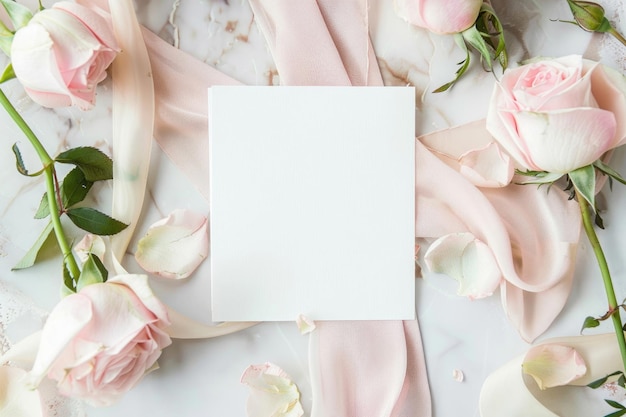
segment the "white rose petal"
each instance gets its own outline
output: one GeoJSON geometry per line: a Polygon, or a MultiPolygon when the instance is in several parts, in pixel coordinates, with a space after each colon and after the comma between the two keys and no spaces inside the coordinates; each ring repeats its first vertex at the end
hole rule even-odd
{"type": "Polygon", "coordinates": [[[18,368],[6,366],[0,366],[0,417],[40,417],[44,416],[39,391],[26,386],[24,380],[27,373],[23,370],[18,368]]]}
{"type": "Polygon", "coordinates": [[[427,267],[433,272],[445,274],[459,282],[457,294],[472,299],[483,298],[491,295],[500,283],[502,275],[491,249],[483,242],[479,240],[470,232],[456,233],[443,236],[432,243],[424,257],[427,267]]]}
{"type": "Polygon", "coordinates": [[[241,382],[249,386],[251,389],[247,404],[247,413],[249,417],[301,417],[304,413],[299,400],[300,394],[297,387],[280,367],[271,363],[266,363],[262,365],[251,365],[244,372],[241,378],[241,382]]]}
{"type": "Polygon", "coordinates": [[[208,222],[206,217],[188,210],[175,210],[168,217],[153,224],[149,229],[147,233],[139,242],[135,257],[140,266],[149,272],[168,278],[180,279],[188,277],[208,255],[209,246],[208,235],[208,222]]]}
{"type": "Polygon", "coordinates": [[[586,374],[587,368],[585,362],[581,355],[572,347],[556,344],[545,344],[531,348],[527,353],[522,364],[522,368],[523,372],[533,377],[541,390],[553,387],[566,385],[586,374]]]}
{"type": "Polygon", "coordinates": [[[316,326],[314,322],[315,321],[310,320],[306,317],[304,315],[300,314],[296,319],[296,323],[301,334],[304,335],[310,333],[315,330],[316,326]]]}

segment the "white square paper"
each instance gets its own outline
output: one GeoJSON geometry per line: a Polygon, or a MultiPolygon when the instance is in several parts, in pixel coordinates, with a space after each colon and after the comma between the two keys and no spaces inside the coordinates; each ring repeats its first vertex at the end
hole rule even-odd
{"type": "Polygon", "coordinates": [[[212,320],[217,321],[293,321],[300,313],[313,320],[366,320],[411,319],[415,317],[414,272],[414,192],[414,89],[402,87],[228,87],[212,87],[209,93],[210,159],[210,223],[212,298],[212,320]]]}

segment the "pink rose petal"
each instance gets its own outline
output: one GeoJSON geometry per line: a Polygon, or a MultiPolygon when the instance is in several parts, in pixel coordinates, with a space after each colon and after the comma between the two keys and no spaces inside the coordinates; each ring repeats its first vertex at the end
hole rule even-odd
{"type": "Polygon", "coordinates": [[[532,348],[528,351],[522,364],[522,369],[524,373],[532,376],[542,390],[548,388],[566,385],[586,374],[587,368],[585,362],[581,355],[573,348],[568,346],[557,344],[543,344],[532,348]]]}

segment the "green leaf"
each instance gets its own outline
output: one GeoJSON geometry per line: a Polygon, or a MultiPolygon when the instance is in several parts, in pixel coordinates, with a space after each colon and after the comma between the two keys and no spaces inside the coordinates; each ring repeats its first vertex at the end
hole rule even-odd
{"type": "Polygon", "coordinates": [[[614,408],[624,410],[622,409],[626,409],[623,405],[618,402],[611,400],[605,399],[605,403],[606,401],[608,404],[614,408]]]}
{"type": "Polygon", "coordinates": [[[587,387],[591,388],[596,389],[600,387],[606,383],[608,379],[614,376],[621,375],[619,374],[623,375],[623,371],[617,371],[597,380],[591,382],[591,383],[587,384],[587,387]]]}
{"type": "Polygon", "coordinates": [[[582,333],[584,329],[598,327],[600,324],[600,320],[591,316],[589,316],[585,318],[583,325],[581,329],[581,333],[582,333]]]}
{"type": "Polygon", "coordinates": [[[66,163],[75,165],[82,170],[86,179],[91,182],[113,179],[112,161],[108,156],[101,151],[93,147],[77,147],[59,154],[55,160],[61,163],[66,163]]]}
{"type": "Polygon", "coordinates": [[[25,6],[14,1],[10,0],[0,0],[6,11],[16,31],[26,25],[32,19],[33,15],[31,11],[25,6]]]}
{"type": "Polygon", "coordinates": [[[624,388],[626,388],[626,378],[623,373],[618,379],[616,383],[621,387],[624,388]]]}
{"type": "MultiPolygon", "coordinates": [[[[82,171],[78,168],[73,168],[66,176],[60,186],[60,191],[62,198],[63,209],[68,208],[84,200],[93,183],[86,180],[82,171]]],[[[50,214],[47,193],[44,193],[41,200],[35,216],[36,219],[41,219],[46,217],[50,214]]]]}
{"type": "Polygon", "coordinates": [[[47,192],[45,193],[44,193],[42,197],[38,208],[34,216],[35,219],[42,219],[48,216],[49,216],[50,212],[49,209],[49,205],[47,196],[47,192]]]}
{"type": "Polygon", "coordinates": [[[81,289],[88,285],[106,282],[108,276],[108,272],[103,264],[100,259],[96,256],[90,253],[87,260],[84,264],[77,285],[77,291],[81,291],[81,289]]]}
{"type": "Polygon", "coordinates": [[[67,210],[66,213],[72,222],[78,227],[88,232],[98,235],[113,235],[125,229],[128,225],[110,217],[107,215],[91,208],[82,207],[78,208],[72,208],[67,210]]]}
{"type": "Polygon", "coordinates": [[[11,270],[17,270],[24,269],[30,267],[34,265],[38,254],[48,239],[51,234],[53,227],[52,222],[49,222],[35,242],[25,255],[11,270]]]}
{"type": "Polygon", "coordinates": [[[92,186],[94,183],[87,180],[82,170],[78,168],[75,168],[67,174],[62,183],[60,189],[64,208],[68,208],[84,200],[92,186]]]}
{"type": "Polygon", "coordinates": [[[595,213],[595,191],[596,179],[594,165],[589,165],[572,171],[568,174],[577,192],[585,198],[595,213]]]}
{"type": "Polygon", "coordinates": [[[625,415],[626,415],[626,410],[620,410],[609,414],[603,417],[621,417],[625,415]]]}
{"type": "Polygon", "coordinates": [[[64,297],[68,295],[74,294],[76,291],[74,282],[68,269],[66,264],[64,262],[63,267],[63,285],[61,289],[61,293],[62,297],[64,297]]]}

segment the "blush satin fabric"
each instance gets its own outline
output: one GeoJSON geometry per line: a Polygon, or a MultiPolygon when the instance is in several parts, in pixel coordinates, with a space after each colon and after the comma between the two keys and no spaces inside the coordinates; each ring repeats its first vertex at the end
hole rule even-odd
{"type": "MultiPolygon", "coordinates": [[[[431,417],[431,404],[421,340],[417,320],[405,321],[319,322],[311,337],[310,362],[313,397],[312,416],[373,417],[431,417]]],[[[369,40],[365,1],[326,1],[250,0],[255,20],[265,35],[283,84],[290,85],[384,85],[369,40]]],[[[150,53],[156,90],[156,114],[155,137],[162,149],[208,199],[208,152],[206,87],[237,84],[234,80],[161,41],[157,36],[146,30],[144,36],[150,53]]]]}
{"type": "MultiPolygon", "coordinates": [[[[493,252],[503,276],[501,287],[503,306],[509,318],[524,339],[531,341],[546,330],[565,304],[572,284],[574,258],[580,231],[580,218],[575,205],[567,202],[567,196],[555,187],[549,194],[532,186],[512,186],[496,189],[478,188],[445,161],[445,141],[484,135],[484,120],[475,125],[465,126],[420,138],[416,148],[416,237],[436,238],[449,233],[469,231],[486,243],[493,252]]],[[[312,416],[379,417],[430,416],[432,412],[424,359],[417,321],[392,322],[320,322],[311,337],[310,364],[313,398],[312,416]]],[[[382,85],[382,79],[369,38],[366,0],[301,0],[249,0],[255,15],[255,21],[265,36],[283,85],[382,85]]],[[[143,31],[151,58],[156,90],[156,114],[155,137],[162,149],[208,200],[208,153],[206,88],[215,85],[239,84],[238,82],[165,43],[149,31],[143,31]]]]}

